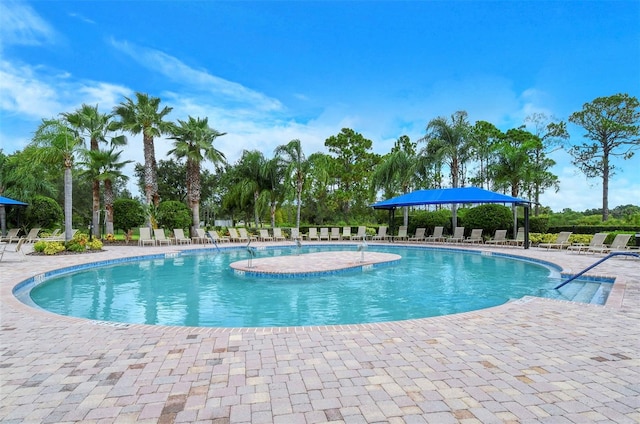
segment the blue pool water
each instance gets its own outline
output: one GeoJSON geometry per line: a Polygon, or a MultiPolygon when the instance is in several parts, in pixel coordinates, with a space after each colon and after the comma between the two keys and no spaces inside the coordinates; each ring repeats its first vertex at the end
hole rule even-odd
{"type": "MultiPolygon", "coordinates": [[[[290,279],[261,277],[252,278],[235,275],[228,264],[248,257],[244,249],[188,253],[166,258],[145,259],[128,263],[93,268],[48,279],[30,290],[31,299],[40,307],[59,314],[111,322],[213,327],[305,326],[380,322],[437,316],[486,308],[528,295],[555,297],[559,295],[551,289],[558,281],[558,271],[542,264],[502,257],[434,249],[372,246],[370,250],[395,253],[402,256],[400,263],[392,266],[321,276],[290,279]]],[[[258,251],[258,257],[296,254],[295,250],[281,248],[258,251]]],[[[355,250],[355,245],[336,247],[311,247],[303,249],[302,253],[332,250],[355,250]]]]}

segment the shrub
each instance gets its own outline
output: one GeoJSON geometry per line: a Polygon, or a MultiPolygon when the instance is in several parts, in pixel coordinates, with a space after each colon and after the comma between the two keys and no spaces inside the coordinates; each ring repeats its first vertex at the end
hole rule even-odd
{"type": "Polygon", "coordinates": [[[87,246],[89,250],[101,250],[103,246],[103,244],[101,240],[96,238],[88,242],[86,246],[87,246]]]}
{"type": "Polygon", "coordinates": [[[472,208],[467,211],[464,220],[464,226],[471,229],[476,228],[480,228],[484,230],[484,235],[488,236],[494,234],[497,229],[506,229],[508,230],[513,228],[513,217],[511,209],[505,206],[497,204],[484,204],[472,208]]]}
{"type": "Polygon", "coordinates": [[[187,206],[183,203],[178,201],[168,201],[160,203],[158,210],[158,226],[161,228],[171,229],[178,228],[189,228],[191,225],[191,212],[187,206]]]}
{"type": "Polygon", "coordinates": [[[43,196],[35,196],[26,209],[26,220],[29,227],[38,227],[51,228],[63,221],[64,217],[63,211],[59,204],[52,198],[43,196]]]}
{"type": "Polygon", "coordinates": [[[131,199],[116,199],[113,204],[114,208],[114,228],[123,230],[126,234],[131,229],[142,226],[145,222],[145,216],[143,207],[138,201],[131,199]]]}
{"type": "Polygon", "coordinates": [[[61,242],[44,242],[46,246],[44,247],[43,252],[47,255],[54,255],[65,250],[65,245],[61,242]]]}
{"type": "Polygon", "coordinates": [[[88,236],[83,233],[76,233],[73,238],[66,243],[66,248],[68,251],[79,252],[86,250],[88,241],[88,236]]]}
{"type": "Polygon", "coordinates": [[[39,241],[35,243],[33,247],[35,252],[39,252],[40,253],[44,252],[45,249],[47,245],[47,242],[43,241],[39,241]]]}

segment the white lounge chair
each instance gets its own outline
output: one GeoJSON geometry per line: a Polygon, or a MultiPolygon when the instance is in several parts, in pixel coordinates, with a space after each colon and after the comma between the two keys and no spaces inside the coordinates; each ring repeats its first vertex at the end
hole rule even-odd
{"type": "Polygon", "coordinates": [[[443,235],[444,226],[437,226],[434,228],[434,232],[433,234],[426,237],[425,236],[425,241],[428,242],[444,242],[446,239],[443,235]]]}
{"type": "Polygon", "coordinates": [[[139,246],[143,246],[147,244],[154,245],[156,244],[156,242],[152,237],[150,228],[146,227],[140,227],[139,230],[139,235],[138,244],[139,246]]]}
{"type": "Polygon", "coordinates": [[[465,238],[463,241],[466,243],[477,243],[482,244],[483,242],[482,234],[483,230],[481,229],[472,229],[472,231],[469,237],[465,238]]]}
{"type": "Polygon", "coordinates": [[[618,251],[623,251],[627,250],[627,245],[632,235],[630,234],[617,234],[610,246],[589,248],[586,252],[593,253],[610,253],[618,251]]]}
{"type": "Polygon", "coordinates": [[[14,253],[19,254],[19,259],[24,261],[24,257],[25,255],[23,250],[23,246],[25,242],[26,244],[26,239],[19,239],[18,242],[13,250],[7,250],[7,248],[11,245],[4,243],[0,244],[0,261],[2,261],[5,253],[14,253]]]}
{"type": "Polygon", "coordinates": [[[377,235],[373,236],[372,239],[373,240],[385,240],[388,238],[387,233],[387,226],[381,226],[378,228],[378,232],[377,235]]]}
{"type": "Polygon", "coordinates": [[[496,230],[493,239],[485,241],[485,244],[502,245],[506,244],[508,242],[506,239],[507,230],[502,229],[500,230],[496,230]]]}
{"type": "Polygon", "coordinates": [[[604,242],[608,235],[608,233],[595,233],[589,244],[585,244],[581,243],[573,244],[567,247],[567,251],[575,251],[579,254],[582,252],[586,252],[590,249],[597,249],[606,247],[604,242]]]}
{"type": "MultiPolygon", "coordinates": [[[[234,228],[228,228],[229,235],[231,243],[232,242],[242,242],[243,240],[238,233],[238,231],[234,228]]],[[[248,239],[244,240],[244,241],[248,241],[248,239]]]]}
{"type": "Polygon", "coordinates": [[[230,238],[227,236],[220,236],[218,232],[215,230],[210,230],[209,229],[208,234],[211,240],[216,243],[226,242],[230,242],[230,238]]]}
{"type": "Polygon", "coordinates": [[[180,228],[181,229],[174,229],[174,231],[173,231],[176,244],[191,244],[192,240],[191,239],[186,237],[184,233],[184,230],[180,228]]]}
{"type": "Polygon", "coordinates": [[[292,241],[305,239],[303,234],[300,234],[299,228],[291,228],[290,233],[290,237],[292,241]]]}
{"type": "Polygon", "coordinates": [[[38,241],[38,235],[41,229],[42,228],[32,228],[27,235],[26,234],[25,241],[26,243],[30,243],[38,241]]]}
{"type": "Polygon", "coordinates": [[[286,236],[285,238],[282,233],[282,229],[278,227],[274,227],[276,228],[273,228],[273,237],[275,241],[284,241],[286,240],[286,236]]]}
{"type": "Polygon", "coordinates": [[[319,237],[318,232],[316,227],[310,227],[308,230],[308,234],[307,236],[308,240],[314,240],[318,241],[319,239],[319,237]]]}
{"type": "Polygon", "coordinates": [[[541,243],[537,246],[541,248],[545,248],[548,250],[553,248],[562,249],[566,248],[570,245],[569,238],[572,232],[568,232],[560,232],[557,237],[556,241],[551,243],[541,243]]]}
{"type": "Polygon", "coordinates": [[[20,239],[19,234],[21,230],[20,228],[11,228],[13,229],[9,229],[6,236],[0,237],[0,242],[5,242],[12,243],[14,240],[17,241],[20,239]]]}
{"type": "Polygon", "coordinates": [[[446,241],[449,243],[458,243],[463,241],[464,239],[464,233],[465,227],[456,227],[452,236],[447,238],[446,241]]]}
{"type": "Polygon", "coordinates": [[[425,240],[425,238],[426,228],[420,227],[421,228],[417,228],[415,233],[414,236],[410,237],[408,240],[410,241],[421,242],[425,240]]]}
{"type": "Polygon", "coordinates": [[[171,239],[167,238],[165,234],[164,229],[160,228],[156,228],[158,229],[154,229],[154,235],[156,242],[156,244],[160,245],[164,244],[169,245],[171,244],[171,239]]]}
{"type": "Polygon", "coordinates": [[[341,238],[346,240],[350,240],[352,236],[351,229],[351,227],[349,226],[345,226],[342,230],[341,238]]]}
{"type": "Polygon", "coordinates": [[[329,240],[329,232],[328,227],[323,227],[320,229],[320,233],[319,238],[321,241],[324,240],[329,240]]]}
{"type": "Polygon", "coordinates": [[[263,241],[273,241],[273,237],[270,236],[268,230],[266,229],[260,229],[259,232],[258,240],[263,241]]]}
{"type": "Polygon", "coordinates": [[[334,240],[339,241],[341,238],[340,233],[340,229],[337,227],[332,227],[331,230],[330,236],[330,240],[334,240]]]}
{"type": "Polygon", "coordinates": [[[358,229],[357,233],[354,235],[352,235],[351,239],[361,240],[366,239],[367,235],[366,234],[366,226],[359,226],[358,229]]]}
{"type": "Polygon", "coordinates": [[[256,236],[249,234],[246,228],[238,228],[238,230],[240,237],[242,240],[243,241],[249,241],[249,240],[253,241],[257,241],[258,239],[256,236]]]}
{"type": "Polygon", "coordinates": [[[407,231],[407,226],[400,226],[397,235],[393,237],[393,240],[405,240],[405,242],[408,238],[407,231]]]}

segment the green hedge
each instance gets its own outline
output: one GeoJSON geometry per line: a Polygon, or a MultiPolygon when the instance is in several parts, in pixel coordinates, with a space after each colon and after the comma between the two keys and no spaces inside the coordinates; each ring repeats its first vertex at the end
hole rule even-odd
{"type": "MultiPolygon", "coordinates": [[[[628,225],[618,225],[614,226],[598,225],[565,225],[563,226],[555,226],[551,227],[545,232],[554,233],[558,233],[564,231],[569,231],[576,234],[593,234],[601,232],[605,232],[610,233],[614,232],[627,233],[640,233],[640,226],[628,225]]],[[[544,231],[535,231],[539,233],[544,231]]]]}

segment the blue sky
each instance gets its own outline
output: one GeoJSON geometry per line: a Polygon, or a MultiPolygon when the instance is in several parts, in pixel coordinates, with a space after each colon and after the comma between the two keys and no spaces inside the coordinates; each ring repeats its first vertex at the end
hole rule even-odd
{"type": "MultiPolygon", "coordinates": [[[[334,1],[42,1],[28,2],[0,0],[0,146],[7,154],[25,147],[41,119],[76,110],[82,103],[97,105],[104,113],[137,90],[163,99],[162,105],[173,107],[170,120],[208,116],[211,126],[228,134],[217,140],[217,146],[233,163],[244,149],[260,149],[270,158],[275,147],[298,137],[306,153],[325,151],[324,140],[347,126],[372,140],[376,153],[386,154],[399,136],[407,135],[414,141],[422,137],[429,120],[465,109],[471,122],[487,120],[504,130],[522,125],[526,116],[539,112],[563,120],[594,98],[624,92],[640,98],[640,1],[488,1],[334,1]]],[[[557,211],[567,207],[578,210],[601,207],[601,187],[599,179],[587,180],[570,162],[570,157],[562,150],[553,153],[561,190],[544,194],[541,202],[557,211]]],[[[629,160],[616,162],[618,169],[610,184],[610,206],[640,202],[640,154],[629,160]]],[[[130,136],[125,158],[143,162],[141,139],[130,136]]],[[[164,159],[171,143],[161,139],[156,141],[157,159],[164,159]]],[[[574,142],[582,140],[580,128],[568,125],[574,142]]]]}

